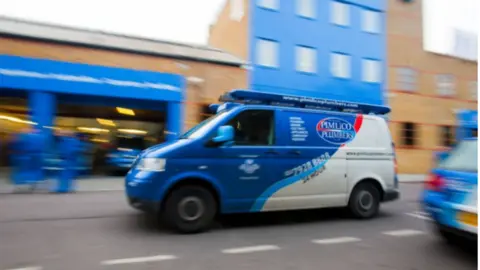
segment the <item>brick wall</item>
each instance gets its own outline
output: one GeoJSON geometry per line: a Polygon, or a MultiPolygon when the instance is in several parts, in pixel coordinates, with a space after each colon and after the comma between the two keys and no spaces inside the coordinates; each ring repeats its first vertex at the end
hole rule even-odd
{"type": "Polygon", "coordinates": [[[397,0],[389,0],[387,16],[388,51],[388,78],[387,87],[391,96],[388,102],[392,108],[391,119],[391,132],[398,149],[399,173],[427,173],[433,164],[433,153],[442,148],[440,127],[444,125],[451,126],[456,125],[454,109],[477,109],[477,99],[471,95],[470,81],[477,81],[477,64],[445,56],[430,53],[423,50],[422,15],[422,0],[417,0],[407,4],[397,0]],[[411,67],[417,72],[416,86],[413,91],[406,92],[399,88],[399,77],[396,69],[400,67],[411,67]],[[450,74],[455,76],[455,94],[450,97],[441,97],[438,93],[435,78],[436,74],[450,74]],[[417,127],[416,132],[416,138],[417,142],[415,146],[403,146],[403,126],[405,122],[415,123],[417,127]]]}
{"type": "Polygon", "coordinates": [[[222,49],[244,60],[248,60],[248,50],[249,10],[248,8],[250,0],[243,0],[244,15],[239,21],[233,20],[230,17],[231,1],[225,0],[225,3],[218,16],[216,21],[211,25],[208,42],[210,46],[222,49]]]}

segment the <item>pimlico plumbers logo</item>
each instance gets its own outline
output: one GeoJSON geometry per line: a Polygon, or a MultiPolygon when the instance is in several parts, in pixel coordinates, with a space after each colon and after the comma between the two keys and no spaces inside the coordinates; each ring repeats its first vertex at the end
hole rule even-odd
{"type": "Polygon", "coordinates": [[[350,142],[355,137],[356,133],[353,125],[347,121],[342,119],[333,117],[328,117],[330,118],[325,118],[321,120],[317,123],[316,129],[317,133],[321,138],[327,142],[332,144],[341,145],[350,142]]]}

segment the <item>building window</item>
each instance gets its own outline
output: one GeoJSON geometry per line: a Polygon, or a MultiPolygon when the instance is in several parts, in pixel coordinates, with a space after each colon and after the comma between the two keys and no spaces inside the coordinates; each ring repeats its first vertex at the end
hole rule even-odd
{"type": "Polygon", "coordinates": [[[257,4],[260,8],[261,7],[269,9],[278,10],[279,8],[279,0],[257,0],[257,4]]]}
{"type": "Polygon", "coordinates": [[[397,81],[397,86],[398,90],[407,91],[415,91],[417,88],[417,75],[418,77],[417,71],[412,68],[405,67],[401,67],[396,69],[397,81]]]}
{"type": "Polygon", "coordinates": [[[381,81],[381,62],[377,60],[367,59],[363,59],[362,62],[362,81],[370,83],[380,83],[381,81]]]}
{"type": "Polygon", "coordinates": [[[473,100],[477,100],[478,98],[478,85],[477,81],[471,81],[473,82],[469,82],[469,89],[470,95],[473,100]]]}
{"type": "Polygon", "coordinates": [[[332,76],[340,78],[350,78],[351,74],[350,69],[350,56],[345,54],[337,53],[332,53],[331,56],[331,72],[332,76]]]}
{"type": "Polygon", "coordinates": [[[315,49],[313,48],[306,47],[302,46],[296,46],[295,50],[296,64],[296,70],[302,72],[312,73],[316,73],[317,53],[315,49]]]}
{"type": "Polygon", "coordinates": [[[338,25],[344,26],[348,26],[350,23],[350,8],[348,4],[338,2],[334,1],[335,2],[331,2],[331,23],[338,25]]]}
{"type": "Polygon", "coordinates": [[[230,19],[232,20],[239,21],[243,18],[244,14],[244,0],[230,0],[230,19]]]}
{"type": "Polygon", "coordinates": [[[373,11],[369,10],[363,10],[362,13],[362,30],[366,32],[373,33],[380,33],[381,31],[381,14],[378,12],[373,11]]]}
{"type": "Polygon", "coordinates": [[[454,142],[454,130],[452,126],[442,126],[441,125],[440,130],[441,146],[449,147],[453,146],[454,142]]]}
{"type": "Polygon", "coordinates": [[[316,14],[315,0],[296,0],[296,11],[299,16],[307,17],[308,18],[315,18],[316,14]]]}
{"type": "Polygon", "coordinates": [[[436,76],[437,93],[441,96],[453,96],[455,93],[455,79],[453,75],[449,74],[440,74],[436,76]]]}
{"type": "Polygon", "coordinates": [[[270,40],[263,39],[259,39],[257,42],[256,49],[256,63],[261,66],[270,67],[278,67],[278,46],[279,48],[278,42],[270,40]]]}
{"type": "Polygon", "coordinates": [[[415,123],[407,122],[406,123],[402,123],[401,136],[401,144],[404,146],[415,146],[417,143],[417,127],[415,123]]]}

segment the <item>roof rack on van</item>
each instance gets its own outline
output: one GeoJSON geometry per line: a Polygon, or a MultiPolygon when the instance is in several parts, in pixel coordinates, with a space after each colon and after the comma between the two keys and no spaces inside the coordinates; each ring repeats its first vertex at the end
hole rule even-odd
{"type": "Polygon", "coordinates": [[[231,102],[247,104],[267,105],[278,106],[313,109],[329,111],[334,111],[354,113],[383,115],[388,114],[391,110],[389,107],[377,105],[350,102],[327,99],[314,98],[310,97],[299,96],[283,95],[261,92],[250,90],[233,90],[226,93],[220,97],[219,101],[224,102],[231,102]]]}

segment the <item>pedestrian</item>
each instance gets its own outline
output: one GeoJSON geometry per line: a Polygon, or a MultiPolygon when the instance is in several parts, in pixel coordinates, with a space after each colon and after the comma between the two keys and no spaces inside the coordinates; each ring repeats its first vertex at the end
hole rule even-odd
{"type": "Polygon", "coordinates": [[[60,163],[60,170],[57,179],[57,185],[55,189],[55,193],[68,193],[74,191],[74,182],[78,174],[77,168],[79,159],[79,155],[81,152],[81,147],[80,143],[78,139],[73,132],[66,130],[60,132],[58,144],[58,149],[61,162],[60,163]]]}
{"type": "Polygon", "coordinates": [[[22,185],[29,184],[33,187],[39,182],[44,179],[42,164],[43,162],[43,157],[44,141],[40,130],[35,127],[29,127],[23,129],[14,140],[12,143],[12,154],[11,159],[13,167],[11,176],[13,184],[17,186],[22,185]]]}
{"type": "Polygon", "coordinates": [[[80,157],[78,169],[78,174],[81,175],[86,175],[87,173],[91,173],[93,169],[92,158],[92,145],[89,140],[89,137],[85,134],[79,133],[77,137],[78,138],[81,149],[80,157]]]}

